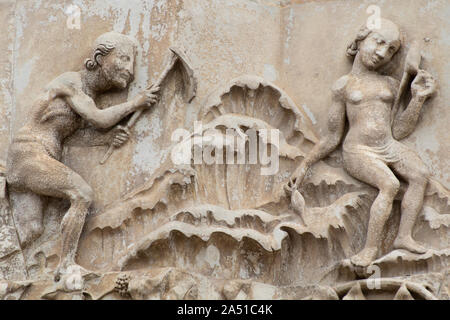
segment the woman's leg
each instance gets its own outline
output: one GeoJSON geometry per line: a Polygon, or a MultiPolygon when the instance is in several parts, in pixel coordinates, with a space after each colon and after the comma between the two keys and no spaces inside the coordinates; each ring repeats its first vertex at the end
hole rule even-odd
{"type": "Polygon", "coordinates": [[[428,183],[429,173],[428,169],[419,157],[411,150],[405,150],[401,160],[393,164],[393,169],[409,183],[401,204],[401,220],[398,235],[394,243],[394,247],[398,249],[405,249],[411,252],[422,254],[428,250],[425,247],[417,243],[412,237],[412,232],[417,216],[422,208],[425,191],[428,183]]]}
{"type": "Polygon", "coordinates": [[[344,153],[344,167],[352,176],[362,181],[379,189],[379,192],[370,209],[370,215],[366,241],[364,249],[359,253],[351,258],[352,263],[359,266],[366,267],[377,257],[378,249],[382,240],[381,236],[384,226],[390,215],[394,199],[399,189],[400,183],[388,166],[382,161],[364,154],[348,153],[344,153]]]}

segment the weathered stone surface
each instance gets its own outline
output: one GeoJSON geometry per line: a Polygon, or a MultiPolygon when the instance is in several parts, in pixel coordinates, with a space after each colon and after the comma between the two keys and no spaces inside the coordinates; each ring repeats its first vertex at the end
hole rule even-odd
{"type": "Polygon", "coordinates": [[[56,1],[0,0],[0,129],[0,298],[9,299],[449,299],[450,201],[450,141],[448,133],[450,4],[446,0],[388,1],[332,0],[212,0],[56,1]],[[374,22],[379,9],[381,27],[373,31],[367,23],[374,22]]]}

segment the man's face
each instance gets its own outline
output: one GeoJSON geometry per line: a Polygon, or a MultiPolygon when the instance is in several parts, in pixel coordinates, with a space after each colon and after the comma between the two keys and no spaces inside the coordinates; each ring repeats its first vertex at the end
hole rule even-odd
{"type": "Polygon", "coordinates": [[[376,31],[371,32],[366,39],[362,41],[359,48],[359,52],[361,56],[361,60],[365,67],[371,70],[375,70],[385,65],[391,60],[393,56],[398,50],[400,46],[399,34],[397,30],[388,29],[386,30],[381,29],[376,31]]]}
{"type": "Polygon", "coordinates": [[[111,84],[113,88],[120,89],[125,89],[133,81],[134,77],[134,67],[135,53],[132,45],[128,46],[123,45],[116,48],[102,60],[102,69],[104,73],[106,78],[111,84]]]}

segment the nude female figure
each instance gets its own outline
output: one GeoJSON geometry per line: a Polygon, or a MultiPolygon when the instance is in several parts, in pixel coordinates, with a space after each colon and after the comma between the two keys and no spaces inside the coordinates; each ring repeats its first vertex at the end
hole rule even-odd
{"type": "MultiPolygon", "coordinates": [[[[62,246],[61,259],[56,274],[63,273],[70,266],[76,265],[75,260],[78,243],[87,213],[94,196],[93,190],[80,175],[60,162],[64,140],[72,135],[80,127],[83,118],[97,128],[109,128],[134,111],[143,107],[149,107],[156,102],[158,88],[152,88],[143,92],[130,101],[101,110],[97,108],[93,99],[99,94],[111,89],[125,89],[134,78],[134,62],[137,46],[134,39],[118,33],[111,32],[102,35],[95,41],[92,59],[86,59],[85,68],[78,72],[67,72],[54,79],[34,102],[27,121],[14,137],[8,151],[6,175],[10,196],[13,217],[22,248],[33,241],[43,233],[43,196],[70,199],[71,206],[64,216],[61,225],[62,246]]],[[[113,131],[111,144],[118,147],[126,141],[129,133],[123,127],[113,131]]]]}
{"type": "Polygon", "coordinates": [[[401,45],[399,28],[392,22],[382,18],[381,28],[374,30],[362,28],[354,42],[348,47],[348,55],[355,57],[351,72],[337,80],[332,89],[333,96],[328,121],[328,132],[306,157],[292,175],[287,188],[294,191],[301,184],[309,168],[316,162],[331,153],[339,144],[344,135],[346,117],[349,123],[349,130],[343,142],[343,157],[344,167],[349,174],[362,181],[377,188],[379,192],[371,207],[367,237],[364,249],[352,257],[351,261],[354,265],[365,267],[377,258],[383,228],[390,214],[394,199],[399,189],[400,183],[397,176],[405,180],[409,184],[401,203],[401,220],[398,234],[394,243],[394,248],[407,250],[414,253],[423,253],[427,250],[412,238],[412,231],[416,218],[422,207],[425,190],[428,182],[429,172],[420,158],[414,151],[397,141],[407,136],[414,130],[423,104],[435,91],[435,80],[427,71],[420,70],[411,85],[412,97],[407,107],[391,119],[391,112],[400,82],[391,77],[380,74],[378,70],[390,61],[401,45]]]}

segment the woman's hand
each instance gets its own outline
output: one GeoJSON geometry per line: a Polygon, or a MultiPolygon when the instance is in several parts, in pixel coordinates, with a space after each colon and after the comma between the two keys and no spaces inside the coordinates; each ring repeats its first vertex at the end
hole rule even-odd
{"type": "Polygon", "coordinates": [[[292,174],[288,183],[285,187],[285,191],[289,194],[290,194],[296,190],[297,190],[299,186],[300,186],[304,179],[308,170],[308,168],[304,161],[292,174]]]}
{"type": "Polygon", "coordinates": [[[426,98],[432,95],[436,90],[436,82],[433,76],[428,72],[424,70],[419,70],[419,71],[413,82],[412,81],[411,89],[413,97],[417,97],[426,98]]]}

